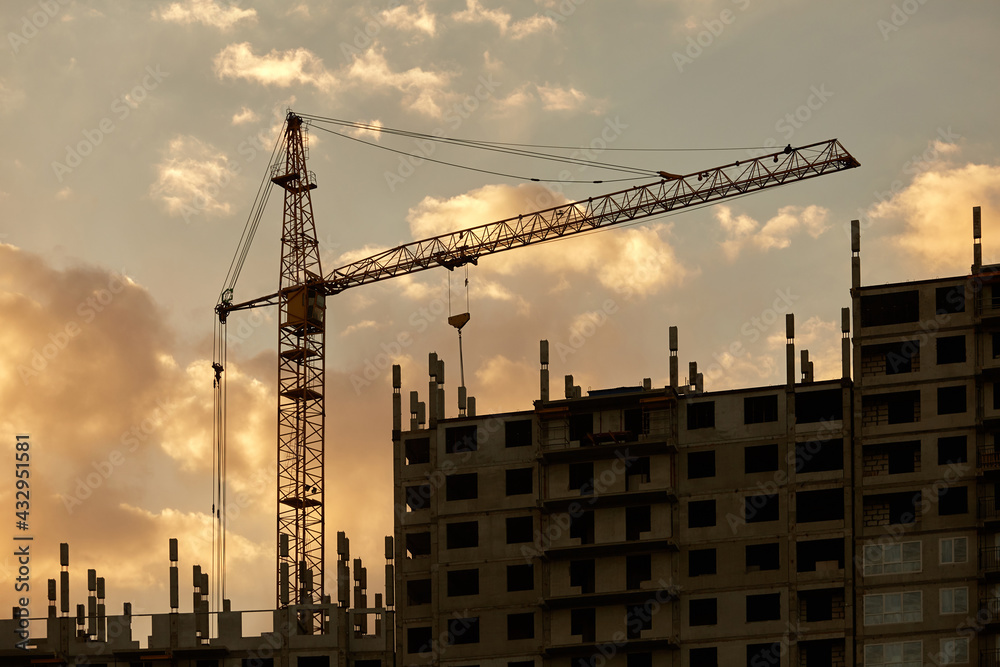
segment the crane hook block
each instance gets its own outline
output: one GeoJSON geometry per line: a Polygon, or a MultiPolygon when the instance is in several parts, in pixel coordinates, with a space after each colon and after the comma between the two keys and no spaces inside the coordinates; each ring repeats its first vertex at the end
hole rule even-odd
{"type": "Polygon", "coordinates": [[[460,331],[471,319],[470,313],[462,313],[448,317],[448,323],[460,331]]]}

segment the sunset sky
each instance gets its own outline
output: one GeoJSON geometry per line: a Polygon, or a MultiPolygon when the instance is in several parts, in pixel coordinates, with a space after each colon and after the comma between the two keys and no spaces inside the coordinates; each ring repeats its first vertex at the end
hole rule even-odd
{"type": "MultiPolygon", "coordinates": [[[[32,616],[45,616],[45,579],[58,576],[58,543],[70,542],[74,605],[84,601],[87,568],[107,578],[109,614],[130,600],[136,613],[167,612],[167,539],[180,538],[183,611],[193,563],[211,567],[213,311],[286,111],[318,115],[456,138],[588,148],[588,159],[683,174],[760,154],[766,146],[802,145],[835,137],[862,163],[861,168],[621,229],[485,258],[469,271],[470,324],[464,329],[466,383],[482,413],[530,409],[538,393],[538,340],[550,340],[553,395],[559,396],[565,373],[586,389],[668,382],[667,327],[679,326],[681,373],[698,360],[708,391],[783,382],[784,308],[796,313],[797,347],[810,349],[818,380],[839,375],[840,308],[850,305],[850,219],[862,219],[862,275],[866,284],[964,274],[972,261],[971,208],[982,205],[985,262],[1000,260],[999,4],[924,1],[821,3],[798,0],[476,0],[372,1],[183,0],[176,2],[5,0],[0,7],[6,52],[0,60],[0,434],[31,434],[32,616]],[[734,149],[723,151],[612,151],[608,149],[734,149]]],[[[453,312],[465,311],[464,271],[437,270],[351,290],[330,300],[327,327],[327,591],[335,595],[335,532],[344,529],[371,572],[371,594],[382,589],[382,536],[393,533],[390,363],[403,365],[403,391],[427,391],[427,353],[435,351],[448,363],[448,416],[457,415],[458,338],[447,324],[450,277],[453,312]]],[[[399,243],[534,210],[538,202],[583,199],[617,189],[612,185],[534,183],[424,162],[413,167],[402,156],[313,128],[309,134],[315,217],[325,271],[399,243]]],[[[236,609],[264,609],[274,605],[276,329],[273,311],[233,314],[229,328],[229,486],[231,503],[227,594],[236,609]]],[[[351,135],[367,142],[490,171],[554,180],[607,180],[617,173],[432,144],[370,132],[351,135]]],[[[282,192],[273,192],[234,296],[239,301],[276,291],[279,266],[282,192]]],[[[0,507],[8,508],[7,541],[15,535],[13,485],[1,484],[0,507]]],[[[0,557],[0,581],[11,582],[17,567],[11,555],[0,557]]],[[[3,583],[0,609],[11,609],[13,585],[3,583]]],[[[13,444],[3,474],[14,478],[13,444]]]]}

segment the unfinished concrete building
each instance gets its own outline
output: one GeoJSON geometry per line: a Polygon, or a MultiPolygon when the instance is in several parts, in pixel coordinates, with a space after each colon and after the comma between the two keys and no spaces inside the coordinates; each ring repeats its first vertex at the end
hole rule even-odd
{"type": "Polygon", "coordinates": [[[795,354],[793,317],[788,314],[785,384],[708,393],[694,362],[681,385],[676,328],[670,331],[670,384],[654,388],[651,383],[583,394],[568,375],[563,396],[550,398],[547,343],[541,345],[540,398],[527,411],[477,416],[473,409],[445,419],[442,362],[431,356],[427,406],[411,391],[409,430],[403,430],[401,377],[394,371],[395,506],[396,510],[397,664],[466,667],[613,667],[746,665],[752,667],[914,666],[932,664],[1000,665],[1000,514],[996,501],[1000,480],[1000,345],[1000,266],[981,265],[979,208],[974,210],[974,263],[967,276],[876,286],[861,286],[859,225],[853,226],[852,308],[843,311],[841,377],[817,383],[806,351],[795,354]]]}
{"type": "MultiPolygon", "coordinates": [[[[0,646],[0,663],[5,667],[26,667],[40,664],[70,666],[117,667],[391,667],[394,663],[394,626],[391,584],[387,589],[384,605],[382,593],[375,593],[373,606],[367,604],[367,573],[359,558],[349,567],[349,544],[344,533],[338,533],[338,600],[331,600],[326,595],[320,605],[289,605],[272,611],[272,630],[256,635],[244,636],[244,612],[232,610],[230,600],[224,600],[220,611],[211,611],[209,577],[198,565],[193,566],[191,582],[191,612],[181,612],[181,589],[177,539],[169,540],[169,613],[151,614],[151,634],[143,641],[133,637],[133,615],[130,602],[124,604],[122,615],[107,615],[105,605],[106,581],[94,569],[87,570],[88,594],[86,604],[77,604],[72,614],[70,598],[69,544],[61,544],[59,579],[48,580],[48,611],[45,636],[31,636],[25,647],[17,647],[17,639],[0,646]],[[314,620],[318,616],[322,621],[317,631],[314,620]],[[351,576],[353,570],[353,606],[351,576]]],[[[15,607],[13,619],[0,621],[0,633],[4,638],[20,638],[18,631],[29,626],[15,607]]],[[[392,538],[386,538],[386,550],[390,560],[393,552],[392,538]]],[[[386,567],[391,582],[391,560],[386,567]]]]}

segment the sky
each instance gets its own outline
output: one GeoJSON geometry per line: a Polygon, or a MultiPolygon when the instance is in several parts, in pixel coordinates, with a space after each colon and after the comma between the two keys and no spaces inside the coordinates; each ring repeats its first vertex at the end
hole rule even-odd
{"type": "MultiPolygon", "coordinates": [[[[287,110],[461,139],[575,147],[560,154],[657,171],[688,173],[781,148],[838,138],[862,167],[620,229],[482,258],[469,272],[437,270],[350,290],[329,300],[327,331],[327,541],[332,560],[337,530],[348,532],[353,556],[366,559],[373,594],[382,585],[383,537],[392,533],[391,363],[402,364],[403,392],[426,392],[427,354],[435,351],[447,362],[447,416],[457,416],[458,340],[446,317],[468,309],[473,318],[463,331],[465,382],[481,414],[530,409],[538,396],[538,340],[550,341],[553,396],[560,396],[563,374],[587,389],[668,383],[667,328],[679,326],[681,374],[697,360],[708,391],[783,383],[784,312],[795,312],[797,348],[810,350],[817,380],[839,375],[840,308],[850,305],[850,219],[862,220],[862,282],[872,284],[965,274],[972,260],[971,208],[982,206],[984,261],[1000,260],[1000,150],[997,129],[1000,4],[930,0],[819,3],[802,0],[471,0],[375,1],[182,0],[175,2],[5,0],[0,8],[0,435],[9,443],[5,475],[13,476],[15,435],[31,435],[29,530],[15,528],[13,484],[0,484],[0,507],[10,508],[7,536],[32,535],[30,614],[45,616],[45,579],[58,576],[58,543],[70,542],[73,605],[84,601],[87,568],[107,578],[109,614],[129,600],[138,615],[167,611],[168,538],[180,539],[182,585],[194,565],[211,566],[213,311],[287,110]]],[[[309,132],[309,163],[319,185],[312,197],[324,271],[401,243],[615,190],[614,185],[547,182],[615,178],[616,172],[424,143],[372,131],[341,137],[314,126],[309,132]],[[423,156],[522,179],[435,164],[423,156]]],[[[263,309],[230,318],[227,370],[229,399],[227,595],[236,609],[267,609],[275,603],[276,321],[263,309]]],[[[279,281],[281,206],[277,190],[264,214],[234,295],[237,302],[273,292],[279,281]]],[[[14,605],[15,558],[0,555],[0,609],[14,605]]],[[[336,593],[331,559],[326,590],[336,593]]]]}

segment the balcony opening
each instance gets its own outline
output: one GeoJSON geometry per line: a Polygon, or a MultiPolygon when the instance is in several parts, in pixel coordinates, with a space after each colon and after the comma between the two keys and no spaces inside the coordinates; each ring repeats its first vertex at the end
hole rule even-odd
{"type": "Polygon", "coordinates": [[[636,440],[638,436],[644,433],[642,411],[640,408],[634,409],[625,409],[623,412],[623,421],[624,429],[628,434],[628,440],[636,440]]]}
{"type": "Polygon", "coordinates": [[[570,621],[570,634],[576,636],[580,636],[582,643],[593,643],[596,639],[596,612],[594,608],[585,608],[583,609],[572,609],[570,621]]]}
{"type": "Polygon", "coordinates": [[[938,438],[937,445],[938,466],[942,466],[950,464],[965,463],[968,461],[967,450],[967,436],[950,436],[938,438]]]}
{"type": "Polygon", "coordinates": [[[472,452],[478,450],[478,428],[476,424],[445,428],[445,453],[451,453],[472,452]]]}
{"type": "Polygon", "coordinates": [[[416,653],[426,653],[431,651],[432,643],[432,630],[429,625],[424,627],[411,627],[407,628],[407,653],[413,654],[416,653]]]}
{"type": "Polygon", "coordinates": [[[968,487],[963,486],[957,487],[953,486],[942,489],[939,493],[938,500],[938,512],[939,516],[944,516],[964,514],[968,514],[968,487]]]}
{"type": "Polygon", "coordinates": [[[407,465],[414,465],[428,463],[430,460],[430,439],[427,437],[410,439],[406,440],[404,444],[404,450],[407,465]]]}
{"type": "Polygon", "coordinates": [[[418,532],[416,533],[406,533],[405,538],[405,546],[409,558],[415,558],[421,556],[425,556],[431,554],[431,547],[430,532],[418,532]]]}
{"type": "Polygon", "coordinates": [[[689,599],[689,626],[717,625],[717,598],[689,599]]]}
{"type": "Polygon", "coordinates": [[[863,504],[863,518],[865,527],[869,527],[889,525],[907,525],[915,523],[918,516],[917,508],[921,505],[922,491],[904,491],[902,492],[865,496],[863,504]]]}
{"type": "Polygon", "coordinates": [[[936,338],[937,364],[942,365],[946,364],[963,363],[966,361],[966,347],[964,335],[955,336],[941,337],[936,338]]]}
{"type": "Polygon", "coordinates": [[[780,593],[769,593],[765,594],[746,595],[746,622],[759,622],[773,620],[780,620],[781,616],[781,598],[780,593]]]}
{"type": "Polygon", "coordinates": [[[714,428],[715,424],[715,405],[714,401],[706,401],[698,403],[687,403],[687,430],[693,430],[707,428],[714,428]]]}
{"type": "Polygon", "coordinates": [[[533,428],[531,419],[505,422],[505,448],[524,447],[530,447],[532,444],[533,428]]]}
{"type": "Polygon", "coordinates": [[[572,414],[569,419],[569,437],[570,441],[580,441],[581,445],[591,444],[591,440],[587,437],[594,433],[594,422],[592,413],[586,413],[584,414],[572,414]]]}
{"type": "Polygon", "coordinates": [[[918,371],[920,367],[920,342],[915,340],[904,340],[895,342],[863,346],[861,350],[862,372],[863,376],[874,376],[904,374],[918,371]]]}
{"type": "Polygon", "coordinates": [[[752,545],[745,546],[745,565],[748,572],[776,570],[780,569],[780,552],[778,542],[752,545]]]}
{"type": "Polygon", "coordinates": [[[778,419],[778,397],[775,393],[771,395],[751,397],[744,397],[744,424],[753,424],[771,422],[776,422],[778,419]]]}
{"type": "Polygon", "coordinates": [[[573,539],[580,539],[580,545],[593,544],[595,539],[594,511],[585,511],[577,517],[570,516],[570,537],[573,539]]]}
{"type": "Polygon", "coordinates": [[[763,643],[748,644],[746,647],[746,667],[778,667],[781,663],[782,644],[779,642],[763,643]]]}
{"type": "Polygon", "coordinates": [[[478,473],[452,474],[446,478],[446,501],[468,500],[478,498],[478,473]]]}
{"type": "Polygon", "coordinates": [[[832,589],[826,589],[799,591],[799,617],[808,622],[821,622],[844,618],[844,589],[832,589]]]}
{"type": "Polygon", "coordinates": [[[630,605],[626,606],[626,639],[640,639],[642,636],[642,631],[652,629],[652,613],[651,604],[657,604],[655,602],[638,605],[630,605]]]}
{"type": "Polygon", "coordinates": [[[843,488],[828,489],[811,491],[796,491],[796,520],[800,523],[836,520],[842,520],[844,516],[844,492],[843,488]]]}
{"type": "Polygon", "coordinates": [[[533,516],[523,516],[521,517],[510,517],[506,518],[506,544],[528,543],[533,541],[533,516]]]}
{"type": "Polygon", "coordinates": [[[937,390],[938,404],[938,415],[965,413],[967,411],[966,390],[965,384],[960,386],[940,387],[937,390]]]}
{"type": "Polygon", "coordinates": [[[628,470],[626,476],[626,491],[637,489],[641,483],[650,483],[650,457],[646,456],[634,458],[628,466],[628,470]]]}
{"type": "Polygon", "coordinates": [[[841,389],[830,389],[817,391],[795,392],[795,414],[796,424],[813,423],[842,420],[843,416],[843,394],[841,389]]]}
{"type": "Polygon", "coordinates": [[[507,615],[507,639],[511,641],[525,639],[532,639],[535,635],[535,616],[533,612],[528,612],[524,613],[515,613],[507,615]]]}
{"type": "Polygon", "coordinates": [[[778,521],[780,514],[780,506],[779,497],[776,493],[763,495],[745,496],[744,501],[744,516],[746,524],[778,521]]]}
{"type": "Polygon", "coordinates": [[[689,663],[690,667],[719,667],[718,660],[717,647],[709,647],[693,648],[689,649],[689,663]]]}
{"type": "Polygon", "coordinates": [[[430,502],[431,488],[430,484],[420,484],[420,485],[405,486],[405,500],[408,511],[415,512],[429,507],[430,502]]]}
{"type": "Polygon", "coordinates": [[[796,443],[796,473],[802,474],[843,470],[844,448],[843,439],[817,440],[796,443]]]}
{"type": "Polygon", "coordinates": [[[583,495],[592,495],[594,491],[594,470],[592,462],[583,462],[579,463],[572,463],[568,465],[569,490],[578,490],[583,495]]]}
{"type": "Polygon", "coordinates": [[[714,498],[709,500],[691,501],[688,502],[688,528],[708,527],[716,525],[716,502],[714,498]]]}
{"type": "Polygon", "coordinates": [[[842,570],[844,566],[844,538],[831,538],[818,540],[802,541],[796,542],[797,572],[809,572],[831,570],[842,570]]]}
{"type": "Polygon", "coordinates": [[[479,617],[461,617],[448,619],[448,630],[447,639],[449,645],[463,645],[479,643],[480,639],[480,630],[479,617]]]}
{"type": "Polygon", "coordinates": [[[626,541],[635,541],[641,539],[642,533],[651,531],[651,507],[647,505],[641,506],[627,507],[625,512],[626,524],[626,541]]]}
{"type": "Polygon", "coordinates": [[[769,444],[765,445],[748,446],[744,448],[744,468],[746,474],[765,472],[777,471],[779,467],[779,453],[777,444],[769,444]]]}
{"type": "Polygon", "coordinates": [[[507,592],[526,591],[534,590],[533,569],[533,564],[507,565],[507,592]]]}
{"type": "Polygon", "coordinates": [[[919,293],[916,289],[885,294],[865,295],[861,296],[861,327],[885,326],[915,322],[919,322],[919,293]]]}
{"type": "Polygon", "coordinates": [[[687,475],[688,479],[708,478],[715,476],[715,450],[706,450],[708,451],[690,452],[687,455],[687,475]]]}
{"type": "Polygon", "coordinates": [[[940,287],[936,289],[936,314],[944,314],[961,313],[965,311],[965,289],[964,285],[958,285],[949,287],[940,287]]]}
{"type": "Polygon", "coordinates": [[[589,594],[594,592],[595,588],[595,563],[594,559],[572,560],[569,565],[570,587],[580,587],[580,594],[589,594]]]}
{"type": "Polygon", "coordinates": [[[506,496],[533,494],[533,469],[529,467],[525,468],[510,469],[506,470],[505,482],[506,482],[506,496]]]}
{"type": "Polygon", "coordinates": [[[459,522],[447,524],[446,529],[446,549],[452,549],[478,547],[478,521],[470,521],[468,522],[459,522]]]}
{"type": "Polygon", "coordinates": [[[707,575],[714,575],[717,571],[717,556],[715,547],[706,549],[694,549],[688,551],[688,576],[693,577],[707,575]]]}
{"type": "Polygon", "coordinates": [[[417,579],[406,581],[406,587],[407,603],[412,606],[430,604],[432,599],[431,579],[417,579]]]}
{"type": "Polygon", "coordinates": [[[476,567],[471,569],[453,570],[447,572],[447,593],[448,597],[479,595],[479,571],[476,567]]]}
{"type": "Polygon", "coordinates": [[[626,556],[626,588],[630,590],[637,590],[641,588],[642,582],[651,581],[652,577],[651,564],[651,554],[640,554],[642,555],[626,556]]]}

